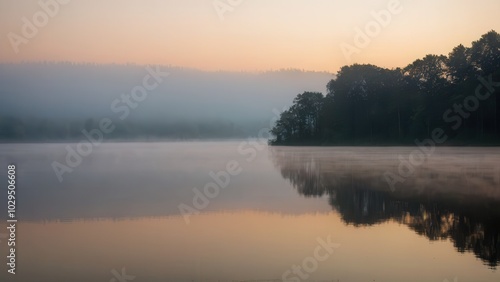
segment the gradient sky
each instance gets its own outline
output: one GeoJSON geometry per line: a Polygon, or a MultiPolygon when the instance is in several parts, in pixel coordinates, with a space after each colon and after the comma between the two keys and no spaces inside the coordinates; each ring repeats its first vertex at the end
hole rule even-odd
{"type": "MultiPolygon", "coordinates": [[[[18,55],[14,52],[8,37],[10,31],[22,36],[23,16],[31,20],[34,14],[41,9],[37,1],[0,0],[0,62],[45,61],[62,61],[108,63],[163,64],[209,70],[259,71],[286,68],[335,72],[342,66],[352,63],[370,63],[385,67],[402,67],[427,54],[448,54],[453,47],[461,43],[467,46],[486,32],[493,29],[500,32],[500,0],[478,0],[474,1],[458,0],[400,0],[403,10],[400,14],[393,15],[390,24],[373,37],[369,45],[363,48],[348,61],[339,47],[342,42],[353,44],[356,26],[362,29],[373,19],[370,12],[386,9],[390,0],[244,0],[231,11],[224,13],[224,20],[220,19],[213,5],[214,0],[73,0],[61,7],[58,13],[25,44],[20,44],[18,55]]],[[[224,4],[229,0],[219,0],[224,4]]]]}

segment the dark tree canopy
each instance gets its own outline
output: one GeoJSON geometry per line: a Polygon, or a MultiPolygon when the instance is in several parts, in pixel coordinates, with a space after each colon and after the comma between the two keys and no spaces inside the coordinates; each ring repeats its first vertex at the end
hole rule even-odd
{"type": "Polygon", "coordinates": [[[335,78],[327,83],[327,94],[305,92],[296,97],[292,106],[283,113],[271,132],[276,138],[269,143],[277,145],[327,144],[338,145],[383,145],[412,144],[417,139],[430,138],[433,130],[437,128],[443,129],[449,137],[447,144],[451,145],[486,144],[500,144],[500,102],[498,101],[500,84],[500,35],[494,31],[490,31],[472,43],[472,47],[457,46],[447,55],[428,55],[415,61],[404,68],[387,69],[371,65],[362,65],[358,64],[342,67],[335,78]]]}

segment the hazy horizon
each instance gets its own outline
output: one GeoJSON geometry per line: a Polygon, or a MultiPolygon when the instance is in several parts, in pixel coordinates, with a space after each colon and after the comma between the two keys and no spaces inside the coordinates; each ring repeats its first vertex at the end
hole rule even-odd
{"type": "Polygon", "coordinates": [[[430,281],[500,281],[500,32],[500,1],[496,0],[129,0],[0,0],[0,181],[3,185],[0,197],[0,254],[4,259],[0,281],[19,282],[100,281],[119,282],[184,282],[430,281]]]}
{"type": "Polygon", "coordinates": [[[159,136],[173,138],[228,138],[256,136],[261,128],[271,128],[270,123],[278,117],[279,112],[288,107],[294,96],[305,91],[325,92],[326,83],[335,76],[324,72],[309,72],[297,70],[285,70],[260,73],[238,72],[213,72],[162,66],[73,64],[48,62],[50,63],[30,63],[0,64],[0,83],[3,87],[0,91],[3,101],[0,105],[0,139],[5,140],[14,135],[17,140],[53,140],[80,139],[85,123],[94,123],[103,118],[109,118],[121,124],[126,136],[112,136],[114,140],[135,136],[159,136]],[[133,102],[128,106],[124,97],[130,97],[135,88],[142,85],[144,78],[149,76],[151,68],[168,74],[157,86],[147,91],[145,98],[133,102]],[[20,124],[21,135],[14,134],[9,128],[15,127],[20,124]]]}
{"type": "Polygon", "coordinates": [[[473,6],[467,1],[388,1],[353,1],[345,2],[317,0],[313,1],[234,1],[235,5],[231,6],[224,1],[160,1],[152,0],[136,2],[130,0],[101,2],[89,1],[61,1],[57,8],[52,8],[53,14],[44,23],[42,15],[38,20],[40,27],[35,26],[36,31],[32,37],[23,18],[32,23],[35,15],[43,10],[37,1],[0,1],[0,16],[3,20],[0,33],[5,35],[0,42],[0,62],[65,61],[80,63],[119,64],[162,64],[203,70],[246,71],[255,72],[284,69],[337,72],[341,66],[353,63],[367,63],[389,68],[402,67],[427,54],[446,54],[458,44],[468,44],[490,30],[500,30],[500,21],[495,13],[500,9],[500,2],[492,0],[477,1],[473,6]],[[371,28],[373,36],[368,36],[368,43],[359,49],[354,40],[359,35],[357,28],[369,35],[371,28]],[[359,53],[355,53],[347,59],[341,48],[343,43],[358,48],[359,53]],[[12,45],[11,34],[22,36],[26,41],[12,45]],[[395,13],[384,14],[391,2],[395,8],[395,13]],[[379,19],[379,28],[369,24],[379,19]],[[23,36],[23,27],[30,38],[23,36]]]}

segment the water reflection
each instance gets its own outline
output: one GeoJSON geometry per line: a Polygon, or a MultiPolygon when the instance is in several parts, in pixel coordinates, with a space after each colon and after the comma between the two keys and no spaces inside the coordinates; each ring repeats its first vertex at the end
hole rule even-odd
{"type": "MultiPolygon", "coordinates": [[[[192,205],[194,187],[202,189],[205,184],[215,181],[209,175],[210,171],[216,172],[224,170],[229,160],[237,160],[244,170],[241,174],[232,178],[228,188],[222,190],[216,199],[212,200],[203,212],[222,211],[257,210],[290,214],[298,214],[330,211],[329,206],[320,199],[306,201],[294,191],[288,185],[275,170],[266,153],[261,151],[251,163],[246,160],[248,156],[239,154],[237,150],[240,141],[210,142],[123,143],[105,143],[96,148],[73,172],[65,174],[63,182],[59,182],[50,163],[55,160],[64,162],[66,146],[77,146],[73,144],[1,144],[0,149],[0,166],[4,167],[14,162],[17,166],[19,188],[17,194],[19,201],[18,218],[23,221],[69,221],[105,219],[129,219],[151,217],[180,216],[178,205],[182,203],[192,205]]],[[[7,183],[7,173],[0,173],[0,182],[7,183]]],[[[0,201],[0,210],[7,210],[7,201],[0,201]]],[[[0,219],[5,221],[6,213],[0,213],[0,219]]]]}
{"type": "Polygon", "coordinates": [[[330,205],[338,211],[346,224],[355,226],[372,225],[391,220],[404,224],[417,233],[431,240],[451,239],[458,252],[471,251],[489,267],[496,268],[500,260],[500,150],[479,148],[440,148],[421,166],[417,168],[414,174],[392,191],[382,175],[387,171],[397,172],[398,155],[408,156],[413,148],[310,148],[276,147],[271,149],[271,158],[283,177],[289,180],[301,195],[308,197],[328,195],[330,205]]]}
{"type": "MultiPolygon", "coordinates": [[[[496,150],[486,149],[456,149],[437,150],[436,155],[393,193],[379,176],[387,169],[393,169],[399,154],[404,155],[409,148],[268,148],[264,148],[251,163],[236,151],[240,142],[171,142],[167,143],[104,143],[61,184],[57,181],[50,164],[53,159],[64,158],[65,144],[9,144],[0,146],[0,165],[15,162],[18,166],[18,211],[19,273],[12,279],[5,270],[0,271],[0,281],[111,281],[110,270],[126,267],[127,273],[137,277],[136,281],[250,281],[280,279],[284,271],[308,258],[315,247],[317,237],[330,236],[342,246],[313,273],[308,281],[442,281],[456,276],[461,281],[499,281],[500,273],[482,265],[469,251],[473,251],[493,268],[498,264],[498,162],[496,150]],[[211,180],[208,171],[219,171],[225,167],[228,160],[238,160],[244,171],[198,215],[192,217],[190,226],[186,224],[177,207],[179,203],[189,203],[193,198],[192,187],[200,187],[211,180]],[[489,170],[483,164],[492,164],[489,170]]],[[[1,243],[0,253],[6,253],[8,245],[1,243]]],[[[6,209],[6,201],[0,201],[0,209],[6,209]]],[[[0,181],[6,181],[6,173],[0,175],[0,181]]]]}

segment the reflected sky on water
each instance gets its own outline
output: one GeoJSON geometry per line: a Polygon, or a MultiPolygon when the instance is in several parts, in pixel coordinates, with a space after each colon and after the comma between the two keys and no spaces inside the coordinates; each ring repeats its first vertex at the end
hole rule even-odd
{"type": "MultiPolygon", "coordinates": [[[[397,172],[399,155],[408,156],[414,148],[396,147],[375,148],[353,147],[263,147],[255,152],[256,158],[249,161],[250,154],[239,154],[240,142],[113,143],[104,144],[94,150],[72,173],[66,174],[61,184],[50,166],[53,161],[64,161],[66,144],[0,144],[2,166],[14,161],[18,168],[18,246],[19,269],[14,281],[108,281],[113,278],[111,270],[126,267],[127,273],[136,276],[135,281],[238,281],[281,279],[284,272],[313,254],[319,238],[329,237],[340,245],[305,281],[452,281],[455,276],[461,281],[498,281],[500,197],[500,150],[495,148],[437,148],[433,155],[392,192],[382,176],[387,171],[397,172]],[[208,173],[225,170],[228,161],[237,161],[243,172],[231,177],[228,185],[197,215],[190,216],[190,225],[186,223],[178,208],[179,203],[192,205],[194,187],[201,189],[213,180],[208,173]]],[[[6,244],[0,243],[2,253],[6,252],[6,244]]],[[[3,200],[0,209],[7,209],[3,200]]],[[[6,180],[5,172],[0,179],[6,180]]]]}

